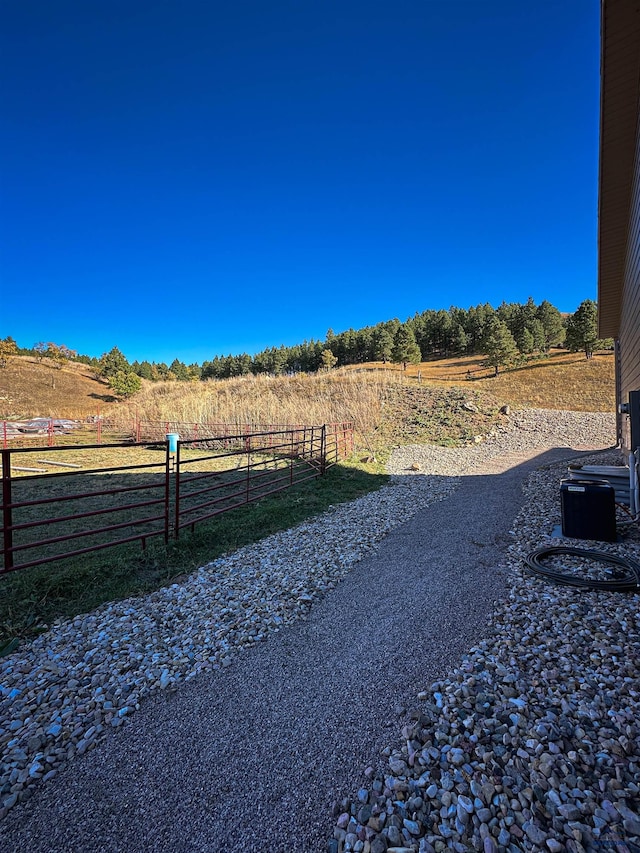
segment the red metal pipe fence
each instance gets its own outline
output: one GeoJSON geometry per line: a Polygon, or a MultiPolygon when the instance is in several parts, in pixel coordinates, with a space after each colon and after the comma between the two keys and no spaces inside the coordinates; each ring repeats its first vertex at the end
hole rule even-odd
{"type": "MultiPolygon", "coordinates": [[[[135,420],[131,435],[137,435],[140,440],[162,440],[167,433],[176,433],[180,435],[182,440],[195,440],[201,438],[222,438],[233,436],[275,432],[305,428],[303,424],[254,422],[250,423],[238,422],[233,423],[225,422],[157,421],[135,420]]],[[[336,425],[353,431],[353,423],[336,425]]],[[[335,424],[327,424],[327,429],[334,428],[335,424]]]]}
{"type": "MultiPolygon", "coordinates": [[[[0,444],[2,448],[40,445],[44,440],[49,448],[56,445],[83,444],[102,444],[103,432],[110,443],[136,440],[135,421],[132,427],[130,422],[116,421],[104,418],[99,415],[77,420],[61,418],[35,418],[24,421],[0,420],[0,444]]],[[[161,435],[158,440],[163,440],[165,436],[161,435]]]]}
{"type": "MultiPolygon", "coordinates": [[[[169,535],[169,457],[163,443],[157,446],[164,451],[162,462],[143,461],[127,465],[99,464],[86,468],[62,460],[64,454],[81,451],[85,456],[92,451],[122,450],[123,444],[114,444],[2,449],[2,559],[0,574],[87,553],[125,543],[139,540],[144,548],[147,538],[162,535],[167,542],[169,535]],[[46,464],[47,468],[17,464],[30,461],[35,454],[37,465],[46,464]],[[44,453],[57,458],[44,460],[36,459],[44,453]],[[50,473],[49,467],[65,467],[50,473]],[[68,548],[77,541],[82,547],[68,548]]],[[[149,450],[149,444],[136,445],[149,450]]]]}
{"type": "Polygon", "coordinates": [[[246,504],[254,502],[324,473],[326,469],[324,454],[326,427],[313,426],[267,432],[258,432],[179,441],[176,456],[175,499],[175,536],[185,527],[194,528],[195,524],[246,504]],[[232,469],[227,466],[228,459],[241,457],[243,462],[232,469]],[[212,470],[206,471],[193,470],[205,462],[209,463],[212,470]],[[183,456],[185,450],[197,451],[197,455],[183,456]]]}
{"type": "Polygon", "coordinates": [[[353,451],[353,424],[331,424],[320,426],[300,426],[260,431],[243,430],[216,436],[199,424],[195,437],[178,441],[174,454],[168,440],[83,445],[24,447],[3,447],[0,453],[2,466],[0,576],[19,569],[57,561],[138,540],[143,548],[150,537],[178,538],[181,530],[243,505],[251,503],[318,476],[353,451]],[[130,464],[113,464],[126,448],[133,460],[130,464]],[[153,451],[163,451],[161,460],[155,459],[153,451]]]}
{"type": "MultiPolygon", "coordinates": [[[[115,420],[103,417],[99,413],[81,420],[74,420],[62,418],[35,418],[28,421],[0,421],[0,443],[3,449],[10,447],[31,446],[42,441],[45,434],[50,447],[59,444],[102,444],[103,434],[110,443],[130,441],[134,443],[164,441],[167,433],[178,433],[183,440],[195,440],[201,438],[222,438],[240,433],[245,434],[266,433],[305,428],[301,424],[202,422],[156,421],[141,420],[136,413],[133,419],[115,420]]],[[[326,424],[328,435],[335,432],[340,434],[339,443],[346,457],[353,451],[353,423],[348,423],[326,424]]]]}

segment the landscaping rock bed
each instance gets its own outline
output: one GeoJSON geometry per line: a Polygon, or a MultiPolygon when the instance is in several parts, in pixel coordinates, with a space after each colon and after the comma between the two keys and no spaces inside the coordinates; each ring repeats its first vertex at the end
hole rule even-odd
{"type": "MultiPolygon", "coordinates": [[[[385,773],[363,768],[367,780],[359,791],[336,805],[337,823],[327,850],[372,853],[411,851],[422,853],[475,850],[491,853],[536,850],[554,851],[637,850],[640,843],[640,686],[640,651],[639,596],[555,586],[531,576],[524,568],[524,556],[538,547],[569,544],[549,534],[560,521],[558,482],[567,472],[563,463],[533,473],[526,486],[527,503],[515,522],[507,563],[512,579],[510,595],[493,614],[491,634],[472,648],[448,677],[424,687],[399,735],[384,751],[388,766],[385,773]]],[[[629,527],[624,543],[570,543],[640,560],[640,538],[637,523],[629,527]]],[[[404,463],[415,456],[425,464],[425,449],[403,450],[404,463]]],[[[620,464],[619,453],[593,457],[598,464],[620,464]]],[[[534,422],[529,413],[521,422],[534,422]]]]}

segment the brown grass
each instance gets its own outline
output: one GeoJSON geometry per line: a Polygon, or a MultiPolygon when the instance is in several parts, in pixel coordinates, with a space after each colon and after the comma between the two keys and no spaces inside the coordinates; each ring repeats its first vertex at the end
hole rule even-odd
{"type": "Polygon", "coordinates": [[[495,377],[483,366],[481,357],[456,358],[408,365],[406,372],[396,365],[369,364],[334,370],[328,373],[290,377],[253,376],[205,383],[165,383],[146,386],[133,400],[117,409],[122,418],[156,421],[180,421],[189,423],[270,424],[303,424],[354,421],[358,443],[380,448],[382,436],[390,444],[411,440],[450,442],[464,441],[491,428],[498,408],[507,403],[514,407],[534,407],[583,411],[612,411],[614,407],[614,359],[612,353],[602,353],[589,360],[563,351],[554,351],[549,357],[532,359],[526,364],[495,377]],[[466,400],[472,402],[480,411],[474,417],[463,405],[466,400]]]}
{"type": "Polygon", "coordinates": [[[42,362],[27,356],[18,356],[10,359],[6,367],[0,369],[0,419],[25,419],[38,416],[79,418],[98,413],[99,409],[104,413],[114,401],[107,383],[96,379],[88,366],[77,362],[70,362],[57,369],[51,366],[45,358],[42,362]]]}
{"type": "MultiPolygon", "coordinates": [[[[88,366],[71,362],[58,371],[29,357],[14,358],[0,373],[0,419],[37,416],[81,417],[101,411],[105,414],[117,414],[123,423],[130,424],[137,415],[141,420],[196,423],[261,424],[307,424],[352,421],[366,445],[391,423],[393,440],[399,442],[407,410],[412,409],[411,421],[432,422],[431,416],[424,418],[421,410],[434,411],[435,404],[444,410],[444,425],[466,395],[487,414],[506,403],[514,407],[536,407],[582,411],[614,411],[614,360],[612,352],[599,353],[589,360],[580,355],[554,350],[548,357],[533,359],[517,369],[504,371],[494,378],[478,356],[436,360],[408,366],[406,372],[398,366],[378,363],[350,367],[320,374],[289,377],[250,376],[231,380],[187,383],[147,383],[136,397],[126,403],[113,405],[107,384],[94,378],[88,366]]],[[[479,429],[481,424],[469,424],[469,429],[479,429]]]]}
{"type": "Polygon", "coordinates": [[[353,371],[337,370],[330,373],[289,377],[250,376],[227,380],[188,384],[171,382],[152,385],[143,390],[131,401],[118,407],[117,413],[129,420],[137,415],[141,420],[195,423],[258,424],[318,424],[338,422],[354,422],[358,433],[371,433],[380,422],[387,388],[402,384],[404,378],[398,373],[377,372],[365,377],[353,371]]]}
{"type": "Polygon", "coordinates": [[[540,362],[501,374],[495,378],[481,380],[478,384],[505,403],[518,407],[528,407],[582,411],[615,412],[615,382],[613,353],[594,354],[590,360],[572,355],[540,362]]]}
{"type": "MultiPolygon", "coordinates": [[[[422,383],[441,387],[454,386],[467,387],[467,382],[475,390],[491,394],[500,405],[507,403],[514,407],[527,407],[584,411],[615,411],[615,397],[614,354],[609,351],[597,353],[588,361],[583,355],[555,349],[548,357],[533,358],[525,364],[512,370],[503,371],[495,378],[492,371],[482,366],[483,357],[479,356],[450,358],[408,366],[404,375],[409,381],[418,382],[418,374],[422,383]]],[[[373,369],[403,373],[400,366],[380,364],[369,366],[373,369]]]]}

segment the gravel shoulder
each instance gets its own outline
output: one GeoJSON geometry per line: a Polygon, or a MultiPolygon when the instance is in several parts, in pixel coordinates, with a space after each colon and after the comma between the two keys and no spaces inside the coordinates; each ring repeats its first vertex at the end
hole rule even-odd
{"type": "MultiPolygon", "coordinates": [[[[392,458],[393,483],[383,490],[206,566],[187,581],[142,599],[131,599],[57,626],[24,651],[3,661],[0,671],[0,743],[4,749],[0,847],[10,850],[324,851],[338,816],[336,849],[372,850],[376,835],[389,847],[389,824],[365,839],[367,821],[358,823],[358,809],[382,796],[388,814],[387,791],[403,802],[410,784],[402,791],[387,787],[390,759],[407,760],[393,744],[425,686],[456,671],[462,657],[489,632],[494,606],[513,595],[512,570],[504,565],[514,520],[525,499],[521,484],[538,466],[576,455],[569,447],[603,446],[611,442],[612,418],[568,413],[525,413],[514,416],[511,427],[481,447],[455,451],[421,446],[399,449],[392,458]],[[366,803],[356,798],[366,768],[369,779],[366,803]],[[344,801],[334,816],[335,799],[344,801]]],[[[400,819],[399,838],[415,851],[423,841],[442,851],[437,837],[413,836],[400,819]]]]}

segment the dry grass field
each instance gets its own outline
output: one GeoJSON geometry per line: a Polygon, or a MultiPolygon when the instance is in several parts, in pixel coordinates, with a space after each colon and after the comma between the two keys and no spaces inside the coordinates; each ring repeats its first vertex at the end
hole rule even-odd
{"type": "Polygon", "coordinates": [[[579,354],[555,351],[547,357],[535,358],[520,367],[493,376],[482,364],[482,357],[453,358],[402,367],[381,363],[352,366],[314,375],[287,377],[252,376],[204,383],[167,383],[148,385],[134,399],[115,408],[124,420],[138,416],[143,420],[243,424],[302,424],[353,421],[358,444],[377,450],[386,445],[418,440],[450,444],[467,441],[492,429],[501,405],[585,411],[613,411],[615,392],[613,352],[600,353],[588,360],[579,354]],[[471,402],[478,412],[468,411],[471,402]]]}
{"type": "Polygon", "coordinates": [[[353,421],[365,445],[384,432],[392,443],[402,442],[407,412],[412,425],[406,437],[416,438],[415,421],[422,421],[421,439],[437,441],[444,437],[441,428],[451,422],[451,440],[464,439],[474,432],[482,432],[485,424],[460,407],[465,400],[471,401],[488,416],[504,405],[587,411],[614,411],[614,358],[611,352],[598,353],[591,359],[555,349],[548,357],[533,358],[521,366],[494,376],[483,366],[481,356],[436,360],[408,366],[405,372],[399,366],[379,363],[354,366],[317,374],[288,377],[250,376],[220,381],[145,383],[143,389],[126,403],[115,404],[105,383],[95,379],[87,366],[71,362],[58,371],[27,357],[14,358],[0,373],[0,420],[42,416],[83,418],[99,410],[129,425],[135,419],[159,422],[254,424],[314,424],[353,421]],[[434,417],[442,422],[430,439],[429,426],[434,417]],[[467,420],[455,426],[456,412],[467,420]]]}
{"type": "Polygon", "coordinates": [[[348,370],[335,370],[328,373],[274,377],[263,375],[207,382],[181,383],[172,382],[149,385],[128,402],[116,408],[113,415],[131,419],[137,415],[141,420],[185,422],[189,423],[262,424],[283,425],[355,422],[360,432],[370,432],[379,424],[387,387],[404,384],[401,374],[373,373],[365,377],[348,370]]]}
{"type": "Polygon", "coordinates": [[[38,416],[78,418],[96,414],[99,409],[104,412],[108,405],[115,401],[106,382],[96,379],[91,369],[86,365],[76,362],[65,363],[60,369],[51,366],[44,358],[42,362],[27,356],[19,356],[10,359],[6,367],[0,369],[0,419],[26,419],[38,416]]]}
{"type": "MultiPolygon", "coordinates": [[[[514,369],[500,372],[497,378],[493,376],[493,371],[482,366],[482,356],[460,357],[427,362],[416,365],[408,365],[404,374],[407,379],[426,384],[441,388],[455,385],[465,388],[470,384],[475,390],[490,394],[502,405],[507,403],[514,407],[560,409],[576,411],[615,411],[614,353],[610,351],[598,352],[589,361],[581,353],[572,353],[562,350],[553,350],[548,357],[533,358],[525,364],[514,369]]],[[[401,367],[379,364],[370,367],[402,373],[401,367]]]]}

